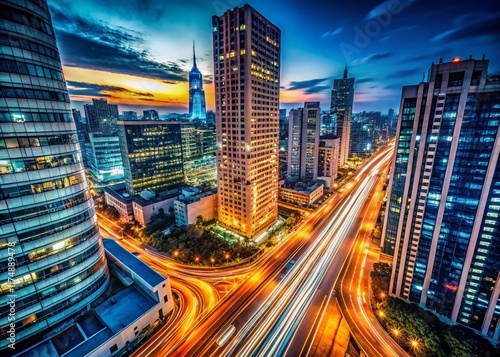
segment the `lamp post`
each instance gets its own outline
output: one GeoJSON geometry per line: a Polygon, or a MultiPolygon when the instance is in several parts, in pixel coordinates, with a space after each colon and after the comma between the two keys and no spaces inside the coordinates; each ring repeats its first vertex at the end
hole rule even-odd
{"type": "Polygon", "coordinates": [[[226,263],[228,266],[228,260],[230,256],[228,255],[230,254],[225,254],[226,263]]]}
{"type": "Polygon", "coordinates": [[[195,257],[195,261],[197,264],[198,266],[199,264],[199,260],[200,258],[199,257],[195,257]]]}
{"type": "Polygon", "coordinates": [[[210,259],[212,265],[212,267],[215,261],[215,259],[213,258],[210,259]]]}

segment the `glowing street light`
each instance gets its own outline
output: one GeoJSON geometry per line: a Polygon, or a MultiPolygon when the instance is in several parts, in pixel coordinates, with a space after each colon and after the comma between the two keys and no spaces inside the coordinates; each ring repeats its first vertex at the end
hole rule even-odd
{"type": "Polygon", "coordinates": [[[212,267],[215,261],[215,259],[214,258],[210,258],[210,260],[212,265],[212,267]]]}
{"type": "Polygon", "coordinates": [[[179,254],[179,253],[177,250],[173,252],[173,253],[176,258],[179,254]]]}
{"type": "Polygon", "coordinates": [[[199,257],[195,257],[195,261],[198,265],[200,258],[199,257]]]}
{"type": "Polygon", "coordinates": [[[228,260],[230,256],[229,254],[225,254],[226,263],[228,266],[228,260]]]}
{"type": "Polygon", "coordinates": [[[383,318],[385,315],[383,311],[379,311],[378,313],[379,317],[383,318]]]}

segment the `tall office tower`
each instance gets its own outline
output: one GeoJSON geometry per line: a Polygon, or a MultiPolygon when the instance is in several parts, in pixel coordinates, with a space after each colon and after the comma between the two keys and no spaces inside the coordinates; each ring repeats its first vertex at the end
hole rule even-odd
{"type": "Polygon", "coordinates": [[[206,123],[208,127],[212,127],[215,128],[216,122],[216,116],[214,111],[210,110],[211,111],[207,111],[207,116],[206,123]]]}
{"type": "Polygon", "coordinates": [[[277,220],[278,182],[279,98],[280,30],[246,3],[243,7],[229,10],[221,16],[213,16],[213,35],[216,106],[218,190],[219,194],[219,202],[218,217],[220,224],[249,238],[257,236],[277,220]]]}
{"type": "Polygon", "coordinates": [[[318,159],[318,152],[320,132],[320,102],[306,102],[303,108],[289,110],[289,132],[288,151],[289,155],[288,162],[288,177],[305,182],[310,182],[315,181],[317,177],[318,159]]]}
{"type": "Polygon", "coordinates": [[[196,57],[195,53],[194,40],[193,43],[193,66],[189,74],[189,118],[194,119],[207,120],[206,108],[205,95],[203,88],[203,79],[201,73],[197,67],[196,62],[196,57]]]}
{"type": "Polygon", "coordinates": [[[117,105],[108,104],[106,99],[92,99],[93,104],[86,104],[83,106],[84,108],[88,130],[89,133],[105,133],[107,134],[116,132],[116,122],[119,118],[118,109],[117,105]]]}
{"type": "Polygon", "coordinates": [[[137,112],[135,111],[123,111],[121,120],[127,121],[128,120],[137,120],[137,112]]]}
{"type": "Polygon", "coordinates": [[[105,183],[123,181],[124,177],[124,171],[119,139],[118,135],[114,134],[91,133],[90,135],[87,153],[87,168],[93,176],[92,181],[107,184],[105,183]]]}
{"type": "Polygon", "coordinates": [[[334,85],[331,96],[331,113],[336,119],[336,134],[340,139],[340,147],[339,166],[342,167],[349,157],[350,143],[350,131],[354,92],[354,78],[348,78],[347,64],[344,71],[343,79],[334,79],[334,85]]]}
{"type": "Polygon", "coordinates": [[[3,1],[0,5],[0,240],[0,267],[0,350],[6,349],[9,343],[10,329],[15,331],[16,352],[24,341],[54,328],[89,306],[108,286],[108,269],[92,201],[85,178],[81,153],[48,7],[45,0],[35,2],[3,1]],[[15,320],[8,319],[10,298],[15,299],[15,320]]]}
{"type": "Polygon", "coordinates": [[[118,121],[117,125],[125,177],[126,188],[129,193],[137,196],[144,190],[164,191],[179,185],[183,182],[183,162],[181,140],[181,122],[142,121],[118,121]]]}
{"type": "Polygon", "coordinates": [[[500,76],[488,76],[488,60],[461,60],[457,58],[448,63],[433,64],[429,71],[428,82],[403,87],[395,153],[392,165],[383,235],[384,251],[394,255],[390,291],[392,295],[415,302],[451,320],[478,330],[483,334],[498,340],[500,333],[500,275],[500,159],[500,76]]]}
{"type": "Polygon", "coordinates": [[[331,134],[331,135],[320,136],[318,154],[318,178],[325,182],[325,188],[331,188],[338,174],[338,165],[340,145],[340,139],[335,135],[331,134]]]}
{"type": "Polygon", "coordinates": [[[147,121],[152,121],[159,120],[159,116],[158,111],[152,109],[150,110],[144,110],[142,120],[147,121]]]}

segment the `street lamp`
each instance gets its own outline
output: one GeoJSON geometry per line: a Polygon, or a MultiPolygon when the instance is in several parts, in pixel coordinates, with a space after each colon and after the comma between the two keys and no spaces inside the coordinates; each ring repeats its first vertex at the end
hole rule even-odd
{"type": "Polygon", "coordinates": [[[399,345],[399,338],[400,330],[398,329],[393,329],[393,332],[396,338],[396,341],[399,345]]]}
{"type": "Polygon", "coordinates": [[[210,258],[210,260],[212,264],[212,267],[215,261],[215,259],[214,258],[210,258]]]}
{"type": "Polygon", "coordinates": [[[199,259],[199,257],[195,257],[195,261],[198,265],[199,262],[200,257],[199,259]]]}
{"type": "Polygon", "coordinates": [[[385,315],[383,311],[379,311],[378,314],[382,319],[385,315]]]}
{"type": "Polygon", "coordinates": [[[177,251],[173,251],[175,252],[173,253],[176,258],[179,254],[180,253],[176,250],[177,251]]]}
{"type": "Polygon", "coordinates": [[[228,266],[228,260],[230,256],[228,255],[230,254],[225,254],[226,263],[228,266]]]}

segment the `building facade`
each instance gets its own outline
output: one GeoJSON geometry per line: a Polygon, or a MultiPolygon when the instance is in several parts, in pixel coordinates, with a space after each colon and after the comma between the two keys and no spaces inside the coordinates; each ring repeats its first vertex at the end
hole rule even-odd
{"type": "Polygon", "coordinates": [[[121,120],[137,120],[137,112],[133,111],[123,111],[122,113],[121,120]]]}
{"type": "Polygon", "coordinates": [[[200,216],[206,221],[216,219],[217,199],[217,195],[215,191],[210,191],[202,192],[198,190],[194,192],[187,192],[183,188],[182,193],[174,202],[175,220],[177,226],[186,226],[190,224],[195,224],[200,216]]]}
{"type": "Polygon", "coordinates": [[[320,134],[320,102],[306,102],[303,108],[290,110],[289,117],[288,166],[289,177],[300,181],[309,182],[315,181],[317,177],[319,140],[320,134]]]}
{"type": "Polygon", "coordinates": [[[326,188],[331,188],[338,174],[339,161],[340,139],[335,135],[326,135],[320,137],[318,152],[318,180],[323,181],[326,188]]]}
{"type": "Polygon", "coordinates": [[[0,350],[6,349],[8,344],[13,342],[18,352],[27,340],[48,332],[77,314],[98,298],[108,285],[108,267],[92,201],[85,178],[81,153],[50,15],[46,0],[34,2],[4,1],[0,4],[0,265],[0,350]],[[13,293],[15,297],[15,320],[8,319],[9,303],[13,293]],[[15,341],[9,339],[12,328],[15,335],[15,341]],[[12,270],[12,260],[16,266],[12,270]]]}
{"type": "Polygon", "coordinates": [[[278,168],[280,57],[280,30],[246,3],[243,7],[229,10],[221,16],[214,16],[212,22],[214,58],[216,108],[218,185],[219,201],[218,219],[220,224],[249,238],[255,237],[275,223],[278,217],[277,207],[278,197],[278,168]]]}
{"type": "Polygon", "coordinates": [[[155,121],[159,120],[159,114],[157,110],[152,109],[150,110],[144,110],[143,113],[142,120],[145,121],[155,121]]]}
{"type": "Polygon", "coordinates": [[[184,176],[183,172],[181,130],[181,122],[145,121],[118,121],[117,125],[127,191],[132,195],[137,196],[144,190],[164,191],[182,184],[184,176]]]}
{"type": "Polygon", "coordinates": [[[194,41],[193,44],[193,66],[189,74],[189,119],[197,119],[201,120],[206,121],[207,117],[206,110],[205,94],[203,88],[203,80],[202,75],[198,68],[197,69],[194,41]]]}
{"type": "Polygon", "coordinates": [[[89,136],[89,143],[87,153],[88,160],[87,167],[94,177],[95,182],[102,183],[106,183],[123,181],[124,177],[124,171],[119,139],[118,135],[114,134],[109,134],[91,133],[89,136]]]}
{"type": "Polygon", "coordinates": [[[500,77],[488,75],[488,60],[471,60],[456,59],[448,63],[433,64],[429,70],[428,81],[412,86],[403,87],[397,136],[395,157],[392,164],[382,244],[386,252],[393,255],[393,270],[390,285],[390,294],[415,302],[455,322],[468,326],[495,340],[500,337],[500,273],[500,159],[500,77]]]}
{"type": "Polygon", "coordinates": [[[347,66],[346,65],[344,72],[343,78],[334,80],[334,85],[331,96],[331,114],[334,118],[333,119],[336,123],[336,135],[340,138],[339,167],[343,167],[349,157],[351,122],[354,93],[354,78],[349,78],[347,66]]]}
{"type": "Polygon", "coordinates": [[[279,195],[281,200],[294,204],[299,205],[307,205],[316,202],[319,198],[323,196],[324,190],[324,185],[316,182],[308,185],[302,183],[298,183],[293,186],[289,187],[282,186],[279,190],[279,195]]]}
{"type": "Polygon", "coordinates": [[[86,118],[88,133],[107,133],[107,134],[116,132],[116,123],[119,117],[117,105],[108,104],[106,99],[92,99],[92,104],[87,104],[83,105],[86,118]]]}

